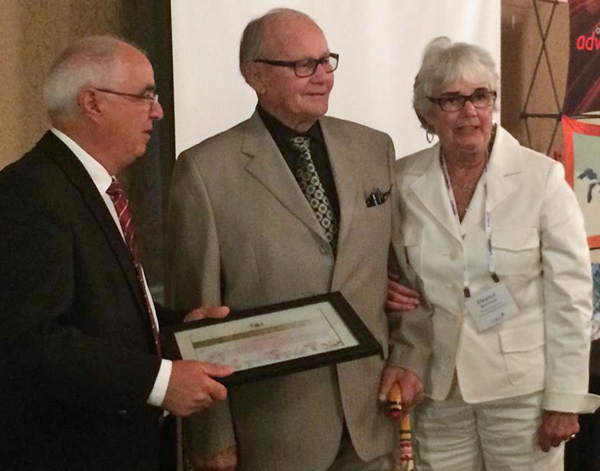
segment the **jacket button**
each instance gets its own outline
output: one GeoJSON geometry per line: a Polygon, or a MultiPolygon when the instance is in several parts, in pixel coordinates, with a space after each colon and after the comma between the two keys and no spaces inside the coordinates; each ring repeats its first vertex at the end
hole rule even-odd
{"type": "Polygon", "coordinates": [[[128,415],[128,411],[124,409],[120,409],[122,410],[118,410],[117,413],[119,416],[124,417],[128,415]]]}

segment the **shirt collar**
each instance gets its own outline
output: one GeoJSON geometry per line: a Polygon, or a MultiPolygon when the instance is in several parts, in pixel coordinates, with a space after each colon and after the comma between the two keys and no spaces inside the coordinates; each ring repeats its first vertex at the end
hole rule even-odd
{"type": "Polygon", "coordinates": [[[55,128],[51,128],[50,131],[69,148],[85,168],[101,195],[105,194],[112,182],[112,177],[104,167],[72,139],[64,133],[55,128]]]}
{"type": "Polygon", "coordinates": [[[259,104],[257,106],[257,112],[270,133],[277,142],[288,143],[291,139],[300,135],[307,136],[324,144],[324,140],[319,121],[316,121],[307,132],[301,133],[288,127],[269,113],[259,104]]]}

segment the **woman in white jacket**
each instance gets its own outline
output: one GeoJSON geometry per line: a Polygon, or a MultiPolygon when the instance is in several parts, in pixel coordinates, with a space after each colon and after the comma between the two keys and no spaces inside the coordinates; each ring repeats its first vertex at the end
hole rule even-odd
{"type": "MultiPolygon", "coordinates": [[[[587,394],[592,293],[589,255],[582,216],[573,193],[565,181],[562,165],[519,144],[507,131],[493,124],[492,115],[499,81],[491,55],[480,47],[439,38],[429,44],[414,84],[414,108],[427,133],[439,136],[438,144],[397,161],[397,179],[401,212],[401,229],[408,258],[423,282],[424,292],[433,307],[431,344],[420,347],[433,351],[427,362],[405,364],[404,394],[409,397],[419,396],[413,390],[423,386],[426,400],[413,413],[414,452],[418,471],[563,470],[563,443],[578,431],[578,413],[592,411],[599,405],[598,398],[587,394]]],[[[402,288],[392,281],[389,308],[400,308],[402,288]]]]}

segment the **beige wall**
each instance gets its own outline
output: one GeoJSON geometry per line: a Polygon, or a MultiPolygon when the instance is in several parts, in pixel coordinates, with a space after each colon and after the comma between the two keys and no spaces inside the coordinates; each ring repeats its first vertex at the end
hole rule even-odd
{"type": "Polygon", "coordinates": [[[60,50],[76,38],[92,34],[110,33],[120,35],[123,29],[122,0],[54,0],[50,1],[30,0],[0,0],[0,52],[2,56],[0,63],[0,114],[2,121],[0,128],[0,169],[18,158],[35,143],[48,126],[43,104],[42,93],[43,77],[51,62],[60,50]]]}

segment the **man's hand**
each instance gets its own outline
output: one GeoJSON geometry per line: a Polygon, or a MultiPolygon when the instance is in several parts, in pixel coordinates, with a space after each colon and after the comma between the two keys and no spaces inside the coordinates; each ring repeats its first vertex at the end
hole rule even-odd
{"type": "Polygon", "coordinates": [[[188,313],[184,318],[184,322],[186,322],[208,318],[222,318],[228,315],[230,311],[228,307],[224,306],[206,306],[197,308],[188,313]]]}
{"type": "Polygon", "coordinates": [[[232,367],[192,361],[174,361],[165,397],[163,401],[162,408],[177,416],[186,416],[208,407],[215,401],[224,400],[227,396],[226,388],[211,377],[224,377],[230,375],[233,371],[232,367]]]}
{"type": "Polygon", "coordinates": [[[551,447],[558,447],[562,441],[567,441],[571,438],[579,431],[578,414],[544,410],[542,413],[542,421],[538,431],[538,440],[540,447],[544,452],[548,452],[551,447]]]}
{"type": "Polygon", "coordinates": [[[189,459],[196,471],[235,471],[237,468],[237,454],[236,447],[231,447],[218,453],[201,456],[190,456],[189,459]]]}
{"type": "Polygon", "coordinates": [[[388,293],[386,306],[389,311],[408,311],[416,309],[419,305],[420,301],[419,293],[416,291],[398,283],[399,277],[396,273],[388,272],[388,293]]]}
{"type": "Polygon", "coordinates": [[[421,381],[416,374],[409,370],[403,368],[388,366],[383,370],[379,395],[380,402],[388,402],[390,399],[390,391],[392,384],[397,383],[401,390],[402,400],[401,402],[403,411],[406,413],[414,406],[420,403],[423,399],[423,389],[421,381]]]}

